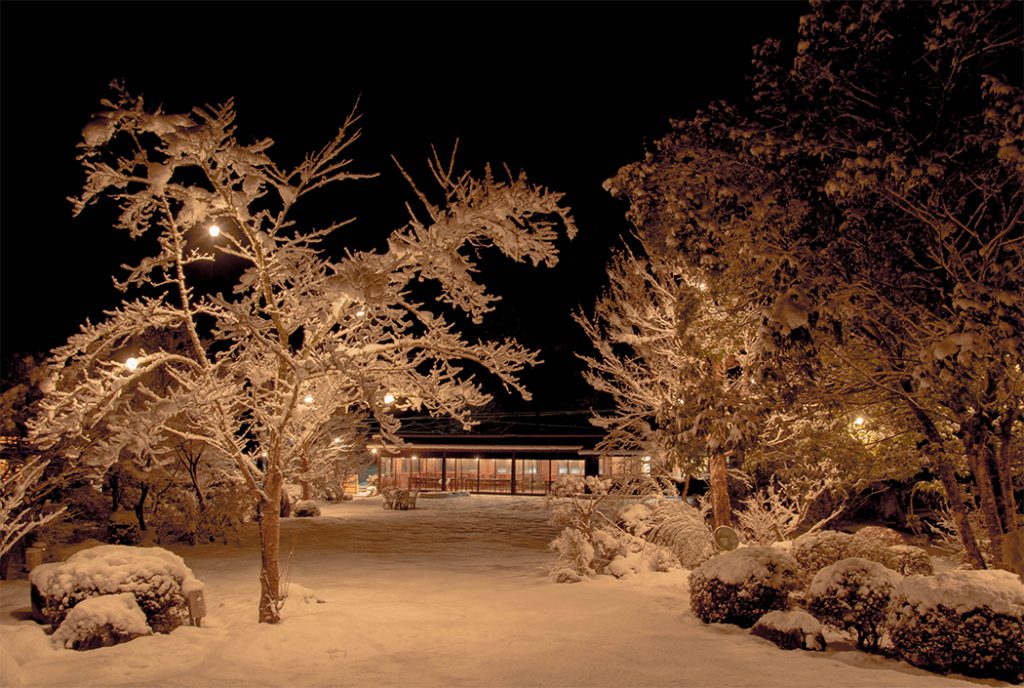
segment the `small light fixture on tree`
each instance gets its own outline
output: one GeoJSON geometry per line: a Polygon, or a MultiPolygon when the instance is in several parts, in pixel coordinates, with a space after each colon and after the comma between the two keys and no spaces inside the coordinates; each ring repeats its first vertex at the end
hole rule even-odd
{"type": "Polygon", "coordinates": [[[126,368],[130,371],[135,371],[138,367],[139,363],[138,359],[134,357],[129,357],[125,362],[126,368]]]}
{"type": "Polygon", "coordinates": [[[858,427],[862,427],[865,423],[865,418],[861,416],[857,416],[853,422],[854,426],[858,427]]]}
{"type": "Polygon", "coordinates": [[[395,402],[395,396],[390,392],[385,394],[383,398],[383,402],[385,405],[389,405],[395,402]]]}
{"type": "Polygon", "coordinates": [[[308,405],[312,405],[314,401],[314,397],[310,394],[304,395],[303,402],[308,405]]]}
{"type": "Polygon", "coordinates": [[[363,317],[366,315],[366,311],[362,308],[359,308],[354,314],[358,317],[363,317]]]}
{"type": "Polygon", "coordinates": [[[215,238],[219,236],[221,232],[221,230],[217,224],[212,224],[208,229],[210,236],[215,238]]]}

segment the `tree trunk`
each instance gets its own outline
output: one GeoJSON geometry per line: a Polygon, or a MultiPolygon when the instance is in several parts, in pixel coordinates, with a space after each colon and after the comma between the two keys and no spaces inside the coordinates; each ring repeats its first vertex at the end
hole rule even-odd
{"type": "Polygon", "coordinates": [[[311,487],[309,481],[304,481],[300,481],[301,489],[301,500],[311,500],[311,487]]]}
{"type": "Polygon", "coordinates": [[[1014,412],[1003,419],[1001,432],[999,436],[999,445],[998,450],[994,455],[997,475],[1004,516],[1006,520],[1004,530],[1008,535],[1019,529],[1020,525],[1018,511],[1012,483],[1011,470],[1012,430],[1018,416],[1014,412]]]}
{"type": "Polygon", "coordinates": [[[280,508],[283,477],[280,468],[272,462],[268,467],[263,488],[265,497],[260,505],[261,591],[259,606],[259,623],[276,623],[280,621],[279,603],[280,591],[279,557],[280,535],[280,508]]]}
{"type": "MultiPolygon", "coordinates": [[[[943,485],[947,500],[954,517],[968,563],[977,569],[986,569],[985,562],[969,522],[968,511],[952,464],[944,449],[941,435],[930,418],[924,410],[908,400],[908,404],[912,412],[917,419],[927,441],[922,448],[943,485]]],[[[904,389],[910,391],[910,383],[904,383],[904,389]]]]}
{"type": "Polygon", "coordinates": [[[991,543],[991,554],[994,559],[993,563],[998,569],[1002,567],[1001,543],[1003,534],[1000,515],[993,483],[993,477],[989,470],[987,432],[975,419],[964,426],[963,440],[967,454],[969,466],[973,475],[980,499],[980,505],[988,537],[991,543]]]}
{"type": "Polygon", "coordinates": [[[145,502],[149,493],[150,487],[147,483],[143,483],[140,488],[140,496],[133,508],[138,522],[140,531],[146,531],[146,526],[144,510],[145,502]]]}
{"type": "Polygon", "coordinates": [[[713,522],[715,527],[731,525],[731,504],[728,486],[726,457],[723,452],[717,451],[709,457],[710,490],[713,512],[713,522]]]}

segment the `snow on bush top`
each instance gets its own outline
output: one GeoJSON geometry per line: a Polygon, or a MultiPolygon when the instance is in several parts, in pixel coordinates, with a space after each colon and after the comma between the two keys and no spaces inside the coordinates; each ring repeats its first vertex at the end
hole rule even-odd
{"type": "Polygon", "coordinates": [[[135,547],[120,545],[102,545],[77,552],[64,562],[36,566],[28,576],[32,584],[42,592],[52,597],[60,597],[81,589],[92,589],[102,592],[124,592],[123,582],[133,579],[143,581],[160,576],[169,576],[179,583],[183,594],[203,588],[203,583],[197,579],[181,557],[160,547],[135,547]]]}
{"type": "Polygon", "coordinates": [[[148,635],[152,633],[145,615],[137,603],[133,594],[127,592],[118,594],[105,595],[88,598],[78,603],[68,614],[64,621],[52,637],[53,645],[70,648],[75,641],[103,626],[109,626],[119,633],[135,635],[148,635]]]}
{"type": "Polygon", "coordinates": [[[941,606],[963,612],[987,606],[994,612],[1013,616],[1024,617],[1024,586],[1015,574],[1000,570],[946,571],[933,576],[913,575],[904,579],[895,592],[914,607],[935,608],[941,606]]]}
{"type": "Polygon", "coordinates": [[[699,574],[707,579],[717,579],[727,584],[740,585],[748,581],[755,580],[777,587],[783,584],[783,577],[787,572],[791,574],[796,567],[796,563],[791,556],[780,550],[768,547],[748,547],[722,553],[701,565],[698,570],[699,574]]]}
{"type": "Polygon", "coordinates": [[[813,597],[825,596],[830,589],[847,587],[851,578],[856,580],[861,588],[867,587],[873,589],[884,586],[887,582],[890,590],[900,583],[901,577],[898,573],[877,562],[861,558],[846,558],[822,569],[815,575],[808,590],[808,594],[813,597]]]}

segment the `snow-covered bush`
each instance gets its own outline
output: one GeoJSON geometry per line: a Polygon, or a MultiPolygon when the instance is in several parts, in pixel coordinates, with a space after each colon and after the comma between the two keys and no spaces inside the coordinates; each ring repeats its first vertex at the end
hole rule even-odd
{"type": "Polygon", "coordinates": [[[64,562],[47,564],[35,567],[29,576],[32,587],[32,600],[40,616],[56,628],[60,626],[71,609],[85,599],[126,592],[132,593],[154,632],[168,633],[188,620],[185,593],[203,587],[180,557],[160,547],[132,547],[117,545],[103,545],[77,552],[64,562]]]}
{"type": "Polygon", "coordinates": [[[229,538],[236,536],[244,524],[255,519],[255,510],[246,487],[241,481],[225,480],[206,487],[202,505],[192,490],[174,489],[163,495],[154,510],[153,519],[159,542],[181,542],[189,544],[198,544],[219,541],[226,543],[229,538]]]}
{"type": "Polygon", "coordinates": [[[869,651],[877,650],[888,605],[894,588],[902,578],[894,571],[877,562],[860,558],[847,558],[822,569],[815,575],[808,590],[806,600],[809,611],[822,622],[838,629],[852,633],[859,648],[869,651]]]}
{"type": "Polygon", "coordinates": [[[823,635],[821,623],[808,613],[800,610],[784,611],[775,610],[767,613],[758,620],[751,630],[751,634],[768,640],[785,650],[800,649],[818,651],[825,651],[826,643],[823,635]]]}
{"type": "Polygon", "coordinates": [[[558,537],[548,545],[559,556],[550,573],[550,578],[557,582],[577,582],[588,576],[607,574],[619,577],[643,571],[666,571],[679,566],[679,560],[670,542],[657,540],[652,536],[677,514],[677,505],[656,495],[649,495],[647,503],[637,503],[636,485],[622,486],[611,481],[592,477],[569,476],[556,481],[549,497],[549,506],[552,510],[551,523],[562,528],[558,537]]]}
{"type": "Polygon", "coordinates": [[[954,671],[974,676],[989,677],[1018,682],[1024,680],[1022,653],[1024,646],[1024,586],[1015,574],[999,570],[947,571],[933,576],[912,575],[902,580],[894,590],[885,625],[894,655],[916,666],[944,673],[954,671]]]}
{"type": "Polygon", "coordinates": [[[581,531],[567,526],[547,547],[557,553],[557,559],[549,574],[550,579],[558,583],[578,582],[595,573],[593,563],[595,556],[595,548],[589,537],[581,531]]]}
{"type": "Polygon", "coordinates": [[[707,561],[691,572],[689,577],[691,609],[696,616],[706,623],[732,623],[748,628],[769,611],[789,609],[789,593],[797,588],[799,581],[798,564],[791,556],[776,548],[752,547],[725,552],[707,561]]]}
{"type": "Polygon", "coordinates": [[[818,571],[846,557],[848,548],[853,536],[836,531],[825,530],[801,535],[792,542],[791,553],[808,576],[812,577],[818,571]]]}
{"type": "Polygon", "coordinates": [[[873,526],[869,525],[859,529],[853,535],[856,540],[871,540],[885,547],[899,545],[905,545],[908,539],[901,533],[893,529],[882,526],[873,526]]]}
{"type": "Polygon", "coordinates": [[[906,576],[914,574],[931,575],[934,571],[931,558],[925,550],[911,545],[895,545],[887,548],[890,561],[888,566],[902,575],[906,576]]]}
{"type": "Polygon", "coordinates": [[[145,615],[137,603],[135,596],[130,592],[116,594],[104,595],[84,599],[69,611],[63,622],[51,638],[52,644],[57,647],[76,650],[87,650],[110,646],[129,641],[138,637],[153,634],[145,615]]]}
{"type": "Polygon", "coordinates": [[[293,510],[292,516],[297,517],[317,517],[321,515],[321,510],[319,506],[315,501],[309,500],[300,500],[295,503],[293,510]]]}

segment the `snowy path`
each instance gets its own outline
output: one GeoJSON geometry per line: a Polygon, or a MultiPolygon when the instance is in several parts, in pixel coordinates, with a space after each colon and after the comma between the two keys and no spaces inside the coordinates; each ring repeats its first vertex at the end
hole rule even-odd
{"type": "Polygon", "coordinates": [[[290,580],[318,593],[327,603],[310,605],[293,598],[284,609],[285,621],[276,627],[256,624],[258,551],[251,535],[242,545],[175,548],[206,586],[208,616],[202,629],[184,627],[169,635],[139,639],[124,645],[83,653],[52,650],[39,626],[23,619],[28,607],[27,582],[15,581],[0,584],[0,684],[34,686],[591,686],[780,686],[944,687],[1003,684],[943,677],[846,649],[822,653],[785,652],[733,626],[704,626],[687,610],[685,573],[653,574],[622,581],[606,578],[573,585],[554,585],[544,578],[551,557],[544,545],[553,536],[540,498],[476,497],[421,500],[417,511],[383,511],[375,499],[326,506],[323,518],[286,520],[282,542],[284,557],[292,549],[290,580]]]}

